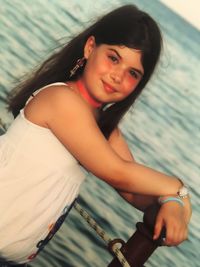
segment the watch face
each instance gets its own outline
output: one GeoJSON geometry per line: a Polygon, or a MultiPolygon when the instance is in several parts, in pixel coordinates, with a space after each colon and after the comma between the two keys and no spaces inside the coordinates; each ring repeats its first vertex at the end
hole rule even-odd
{"type": "Polygon", "coordinates": [[[182,189],[181,187],[178,193],[179,196],[183,198],[186,197],[187,197],[188,193],[188,191],[187,187],[183,186],[182,189]]]}

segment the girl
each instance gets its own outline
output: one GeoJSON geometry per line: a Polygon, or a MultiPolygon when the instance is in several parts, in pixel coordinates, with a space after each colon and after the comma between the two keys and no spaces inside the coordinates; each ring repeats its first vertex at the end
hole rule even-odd
{"type": "Polygon", "coordinates": [[[16,118],[7,131],[0,139],[0,183],[1,187],[0,206],[1,217],[0,226],[0,253],[1,261],[4,266],[11,266],[28,262],[35,258],[58,229],[72,206],[79,192],[80,186],[84,179],[84,175],[81,168],[86,169],[116,189],[119,193],[123,197],[135,207],[142,210],[153,203],[159,201],[161,207],[155,224],[154,239],[159,237],[162,227],[166,227],[166,245],[177,245],[187,238],[187,231],[191,210],[187,189],[178,178],[169,176],[135,162],[118,128],[118,123],[145,87],[153,72],[160,56],[162,41],[160,31],[155,21],[146,13],[139,10],[134,5],[128,5],[117,9],[106,15],[72,40],[64,47],[52,56],[28,79],[24,81],[16,88],[17,92],[10,100],[9,108],[16,118]]]}

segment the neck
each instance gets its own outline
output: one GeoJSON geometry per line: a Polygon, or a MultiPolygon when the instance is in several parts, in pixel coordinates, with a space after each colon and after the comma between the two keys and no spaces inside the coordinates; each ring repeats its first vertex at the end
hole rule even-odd
{"type": "Polygon", "coordinates": [[[103,103],[99,102],[92,97],[88,92],[88,91],[81,80],[78,80],[76,83],[77,89],[78,87],[79,92],[84,99],[93,107],[95,108],[99,108],[103,105],[101,104],[103,103]]]}

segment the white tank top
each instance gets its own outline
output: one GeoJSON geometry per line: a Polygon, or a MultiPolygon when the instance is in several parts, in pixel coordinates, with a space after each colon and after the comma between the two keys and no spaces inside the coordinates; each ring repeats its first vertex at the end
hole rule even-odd
{"type": "MultiPolygon", "coordinates": [[[[62,223],[79,192],[79,188],[85,177],[84,173],[77,161],[67,150],[49,129],[42,127],[31,122],[25,118],[23,108],[19,114],[4,135],[0,136],[0,218],[0,257],[12,262],[20,263],[24,263],[34,258],[44,246],[52,237],[62,223]]],[[[63,85],[63,83],[56,83],[56,85],[63,85]]],[[[34,95],[41,90],[46,87],[41,88],[34,95]]]]}

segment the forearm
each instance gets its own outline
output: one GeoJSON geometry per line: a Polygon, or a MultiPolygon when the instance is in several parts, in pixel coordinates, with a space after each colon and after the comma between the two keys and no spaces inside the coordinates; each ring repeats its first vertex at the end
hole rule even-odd
{"type": "MultiPolygon", "coordinates": [[[[134,194],[120,191],[117,190],[118,194],[126,201],[138,210],[143,211],[150,206],[158,203],[158,198],[157,196],[145,195],[134,194]]],[[[184,206],[185,222],[188,224],[190,220],[192,214],[192,210],[191,205],[190,198],[189,196],[186,198],[182,199],[184,206]]]]}
{"type": "Polygon", "coordinates": [[[181,182],[175,177],[172,177],[164,174],[135,162],[134,158],[125,141],[119,129],[115,129],[110,137],[109,142],[114,151],[123,159],[122,164],[119,163],[119,170],[116,171],[116,176],[114,174],[114,178],[118,175],[118,178],[113,180],[108,177],[107,182],[113,186],[116,190],[121,191],[132,193],[139,195],[157,196],[163,195],[176,194],[181,186],[181,182]]]}
{"type": "Polygon", "coordinates": [[[170,176],[142,165],[138,163],[132,162],[123,162],[122,167],[120,165],[114,176],[114,179],[108,177],[107,182],[117,190],[131,193],[135,193],[141,195],[149,195],[153,196],[168,195],[176,195],[182,184],[176,177],[170,176]]]}

